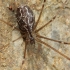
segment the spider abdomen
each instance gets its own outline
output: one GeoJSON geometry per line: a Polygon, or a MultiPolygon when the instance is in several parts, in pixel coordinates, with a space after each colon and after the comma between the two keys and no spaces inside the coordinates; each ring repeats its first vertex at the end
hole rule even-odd
{"type": "Polygon", "coordinates": [[[16,12],[16,16],[19,28],[24,40],[29,39],[30,43],[34,43],[34,39],[32,35],[33,28],[35,23],[35,17],[32,10],[27,6],[21,6],[17,8],[16,12]]]}

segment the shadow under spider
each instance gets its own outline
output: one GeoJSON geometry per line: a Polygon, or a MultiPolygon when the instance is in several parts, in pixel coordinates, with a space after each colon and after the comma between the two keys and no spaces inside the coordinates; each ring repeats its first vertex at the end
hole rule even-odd
{"type": "MultiPolygon", "coordinates": [[[[41,40],[42,37],[43,39],[50,40],[50,41],[54,41],[54,42],[62,43],[62,41],[58,41],[58,40],[50,39],[50,38],[45,37],[38,34],[39,31],[41,31],[46,26],[47,28],[48,24],[50,24],[57,16],[55,16],[47,23],[38,29],[36,29],[37,25],[38,25],[40,19],[44,8],[44,4],[42,5],[42,8],[39,16],[38,19],[35,25],[34,26],[32,31],[32,33],[34,33],[36,35],[34,39],[38,42],[38,43],[46,45],[48,47],[52,49],[53,50],[61,55],[67,59],[70,60],[70,57],[69,57],[55,49],[56,49],[49,45],[49,44],[46,43],[47,43],[41,40]]],[[[47,57],[45,56],[45,54],[42,53],[42,48],[40,47],[40,44],[37,49],[35,48],[35,44],[34,45],[32,45],[29,42],[27,42],[27,40],[25,41],[25,49],[23,53],[24,54],[23,59],[25,58],[26,55],[26,49],[28,53],[28,55],[34,56],[33,55],[31,55],[31,51],[36,54],[35,55],[38,55],[39,54],[47,65],[47,61],[46,61],[47,57]],[[31,46],[30,48],[29,46],[31,46]],[[37,54],[37,53],[39,53],[37,54]],[[32,47],[33,46],[33,47],[32,47]],[[46,58],[46,59],[45,59],[46,58]]],[[[0,19],[0,21],[1,21],[12,27],[14,26],[7,22],[6,22],[5,21],[0,19]]],[[[21,38],[21,37],[23,37],[23,35],[15,40],[13,42],[21,38]]],[[[21,70],[24,63],[24,60],[22,62],[21,70]]],[[[67,43],[67,42],[63,42],[64,44],[69,44],[70,45],[70,43],[67,43]]],[[[46,0],[44,0],[44,3],[46,2],[46,0]]],[[[12,10],[12,8],[9,8],[10,10],[12,10]]],[[[14,29],[17,29],[15,26],[14,29]]],[[[4,48],[8,46],[8,44],[4,48]]],[[[18,29],[20,31],[20,29],[18,29]]],[[[32,58],[30,60],[32,60],[32,58]]],[[[33,58],[35,58],[33,57],[33,58]]],[[[34,69],[33,70],[34,70],[34,69]]]]}

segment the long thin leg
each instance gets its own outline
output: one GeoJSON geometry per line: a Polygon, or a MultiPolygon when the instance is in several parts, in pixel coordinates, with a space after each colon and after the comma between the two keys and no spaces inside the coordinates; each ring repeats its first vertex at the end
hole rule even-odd
{"type": "Polygon", "coordinates": [[[50,21],[41,27],[39,29],[35,30],[35,33],[39,32],[41,30],[51,22],[57,17],[55,15],[50,21]]]}
{"type": "Polygon", "coordinates": [[[61,41],[56,40],[49,38],[42,36],[37,34],[36,36],[40,38],[42,38],[48,40],[54,41],[60,43],[69,44],[70,46],[70,43],[61,41]]]}
{"type": "Polygon", "coordinates": [[[10,27],[14,27],[13,31],[15,29],[20,30],[16,27],[13,26],[15,25],[12,25],[8,22],[5,21],[1,19],[0,20],[1,21],[10,26],[10,27]]]}
{"type": "Polygon", "coordinates": [[[14,42],[19,39],[23,37],[21,36],[16,39],[12,41],[14,42]]]}
{"type": "Polygon", "coordinates": [[[1,21],[10,26],[13,27],[13,25],[9,24],[10,23],[5,21],[1,19],[0,20],[1,21]]]}
{"type": "Polygon", "coordinates": [[[25,42],[25,48],[23,54],[24,54],[23,57],[22,66],[21,64],[20,70],[22,70],[23,65],[25,61],[26,54],[27,42],[25,42]]]}
{"type": "MultiPolygon", "coordinates": [[[[0,20],[1,21],[10,26],[10,27],[14,27],[13,31],[15,29],[20,30],[16,27],[15,27],[8,22],[5,21],[1,19],[0,20]]],[[[7,44],[1,48],[0,47],[0,51],[8,47],[9,43],[7,44]]],[[[17,40],[21,38],[20,36],[19,38],[18,38],[15,40],[13,40],[13,42],[17,40]]]]}
{"type": "Polygon", "coordinates": [[[0,51],[8,47],[9,43],[4,46],[5,47],[0,48],[0,51]]]}
{"type": "MultiPolygon", "coordinates": [[[[44,8],[44,4],[42,6],[42,8],[40,14],[36,23],[33,29],[34,30],[35,30],[38,24],[42,14],[44,8]]],[[[44,0],[44,2],[45,4],[46,0],[44,0]]]]}
{"type": "MultiPolygon", "coordinates": [[[[23,59],[25,59],[26,53],[27,41],[25,43],[25,49],[23,53],[24,54],[23,59]]],[[[14,42],[19,39],[23,37],[24,36],[21,36],[16,39],[12,41],[14,42]]],[[[22,66],[24,63],[24,61],[22,61],[22,66]]]]}
{"type": "Polygon", "coordinates": [[[70,60],[70,58],[57,50],[48,44],[44,42],[39,39],[37,39],[35,40],[45,45],[53,50],[61,55],[67,59],[70,60]]]}
{"type": "MultiPolygon", "coordinates": [[[[26,53],[27,42],[26,44],[25,42],[25,47],[24,54],[23,58],[25,59],[26,53]]],[[[24,64],[24,61],[21,63],[24,64]]]]}

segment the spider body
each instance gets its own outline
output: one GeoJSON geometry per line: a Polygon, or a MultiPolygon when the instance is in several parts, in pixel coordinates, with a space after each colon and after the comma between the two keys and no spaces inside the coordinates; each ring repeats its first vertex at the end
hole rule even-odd
{"type": "Polygon", "coordinates": [[[30,40],[28,41],[32,44],[36,42],[35,41],[32,34],[33,29],[35,22],[35,17],[32,10],[27,6],[25,5],[26,6],[21,6],[17,8],[16,12],[16,16],[18,24],[21,34],[22,35],[24,40],[30,40]]]}

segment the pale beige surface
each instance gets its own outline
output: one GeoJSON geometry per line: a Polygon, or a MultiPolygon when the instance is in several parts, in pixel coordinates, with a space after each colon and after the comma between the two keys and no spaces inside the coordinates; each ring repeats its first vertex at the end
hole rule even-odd
{"type": "MultiPolygon", "coordinates": [[[[70,6],[70,1],[68,0],[46,0],[45,7],[45,8],[42,15],[41,19],[37,28],[43,25],[50,20],[56,15],[56,19],[49,24],[48,27],[46,27],[39,32],[41,36],[42,35],[45,36],[49,38],[51,38],[56,40],[60,40],[64,42],[64,41],[66,42],[70,42],[70,8],[66,8],[70,6]]],[[[21,37],[19,40],[18,40],[14,42],[11,42],[16,39],[21,35],[19,31],[17,30],[13,30],[13,28],[8,25],[4,22],[0,20],[0,70],[20,70],[23,58],[23,53],[25,45],[25,44],[22,39],[21,37]],[[6,43],[7,44],[9,43],[8,47],[5,47],[6,43]]],[[[36,54],[35,56],[35,53],[33,58],[31,57],[26,56],[25,63],[22,70],[69,70],[70,68],[70,61],[60,55],[54,51],[52,49],[48,48],[42,44],[39,46],[41,46],[41,50],[40,51],[36,53],[36,54]],[[35,57],[36,55],[38,57],[35,57]],[[32,62],[33,60],[33,64],[32,62]]],[[[16,1],[12,0],[0,0],[0,19],[1,19],[9,23],[14,25],[17,24],[16,20],[14,16],[14,13],[12,13],[8,10],[7,6],[10,4],[11,4],[15,2],[15,3],[24,4],[22,3],[26,4],[31,7],[35,15],[35,18],[37,21],[39,14],[43,1],[41,0],[14,0],[16,1]]],[[[69,57],[70,57],[70,45],[64,45],[63,43],[59,44],[60,43],[55,43],[55,42],[42,39],[44,41],[52,46],[69,57]]],[[[35,51],[35,49],[32,50],[35,51]]]]}

